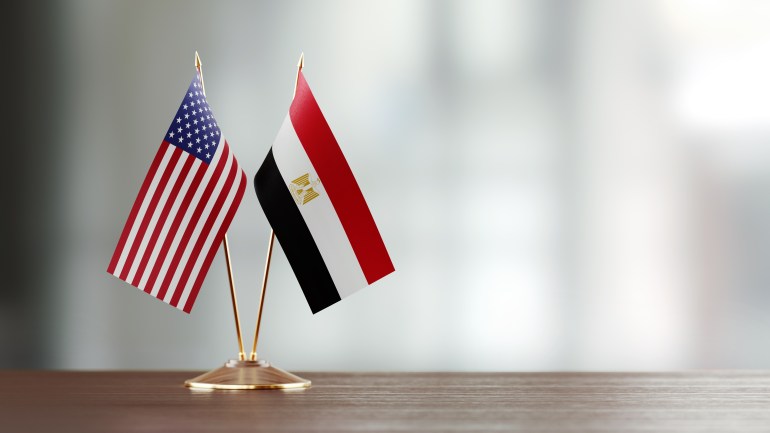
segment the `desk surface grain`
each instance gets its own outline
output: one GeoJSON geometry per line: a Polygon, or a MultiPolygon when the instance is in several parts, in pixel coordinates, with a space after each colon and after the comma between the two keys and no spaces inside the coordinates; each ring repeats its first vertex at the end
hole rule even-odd
{"type": "Polygon", "coordinates": [[[291,391],[197,391],[184,388],[183,381],[194,376],[196,372],[84,372],[0,371],[0,432],[133,432],[158,431],[203,432],[277,431],[286,432],[327,431],[331,432],[382,431],[422,432],[427,431],[482,432],[486,431],[655,432],[770,432],[770,372],[744,371],[722,371],[661,373],[299,373],[313,381],[312,389],[291,391]]]}

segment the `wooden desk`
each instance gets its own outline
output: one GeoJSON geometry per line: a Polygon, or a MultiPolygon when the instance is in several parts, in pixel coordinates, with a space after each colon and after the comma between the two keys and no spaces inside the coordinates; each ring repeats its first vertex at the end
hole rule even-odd
{"type": "Polygon", "coordinates": [[[204,432],[276,431],[289,432],[326,431],[332,432],[379,431],[421,432],[426,431],[528,431],[612,432],[629,431],[666,432],[770,432],[770,372],[602,373],[299,373],[314,382],[311,389],[295,391],[193,391],[182,386],[183,380],[196,376],[197,372],[74,372],[0,371],[0,432],[133,432],[158,431],[204,432]]]}

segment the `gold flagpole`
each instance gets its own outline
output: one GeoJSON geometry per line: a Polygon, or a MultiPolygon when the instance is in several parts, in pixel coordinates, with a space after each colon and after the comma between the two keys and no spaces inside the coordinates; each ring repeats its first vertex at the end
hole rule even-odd
{"type": "MultiPolygon", "coordinates": [[[[226,232],[223,241],[223,246],[225,257],[228,276],[236,329],[239,348],[239,360],[245,360],[245,355],[244,348],[238,310],[236,294],[234,284],[234,280],[232,268],[228,240],[226,232]]],[[[202,64],[197,50],[195,53],[195,66],[199,73],[203,94],[206,95],[202,71],[202,64]]]]}
{"type": "MultiPolygon", "coordinates": [[[[254,339],[252,349],[250,355],[250,361],[257,361],[257,347],[265,296],[271,261],[275,237],[275,232],[271,229],[269,240],[261,289],[259,307],[257,320],[254,339]]],[[[296,96],[299,74],[304,65],[304,53],[301,53],[301,55],[297,65],[297,72],[295,80],[294,93],[293,97],[296,96]]]]}
{"type": "Polygon", "coordinates": [[[267,283],[271,261],[272,254],[275,235],[274,231],[271,229],[268,246],[262,283],[261,288],[260,298],[256,328],[252,349],[250,355],[250,361],[257,361],[257,355],[256,351],[263,309],[267,283]]]}

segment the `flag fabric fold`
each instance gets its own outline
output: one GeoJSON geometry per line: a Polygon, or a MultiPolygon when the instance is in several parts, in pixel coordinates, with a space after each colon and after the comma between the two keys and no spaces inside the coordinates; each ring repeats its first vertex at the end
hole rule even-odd
{"type": "Polygon", "coordinates": [[[357,182],[303,75],[300,70],[294,100],[272,147],[254,179],[255,189],[261,206],[295,274],[313,313],[320,311],[394,271],[393,264],[357,182]]]}
{"type": "Polygon", "coordinates": [[[205,97],[199,72],[196,72],[145,177],[107,269],[109,273],[187,313],[191,311],[209,267],[242,199],[247,182],[244,173],[223,136],[205,97]]]}

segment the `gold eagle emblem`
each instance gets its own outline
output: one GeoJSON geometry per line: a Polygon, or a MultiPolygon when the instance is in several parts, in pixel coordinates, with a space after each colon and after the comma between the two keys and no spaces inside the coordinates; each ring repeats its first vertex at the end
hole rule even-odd
{"type": "Polygon", "coordinates": [[[294,199],[298,206],[303,205],[320,196],[320,195],[314,188],[320,184],[320,179],[317,178],[313,181],[310,180],[310,173],[305,173],[305,174],[295,179],[289,184],[289,188],[294,199]]]}

